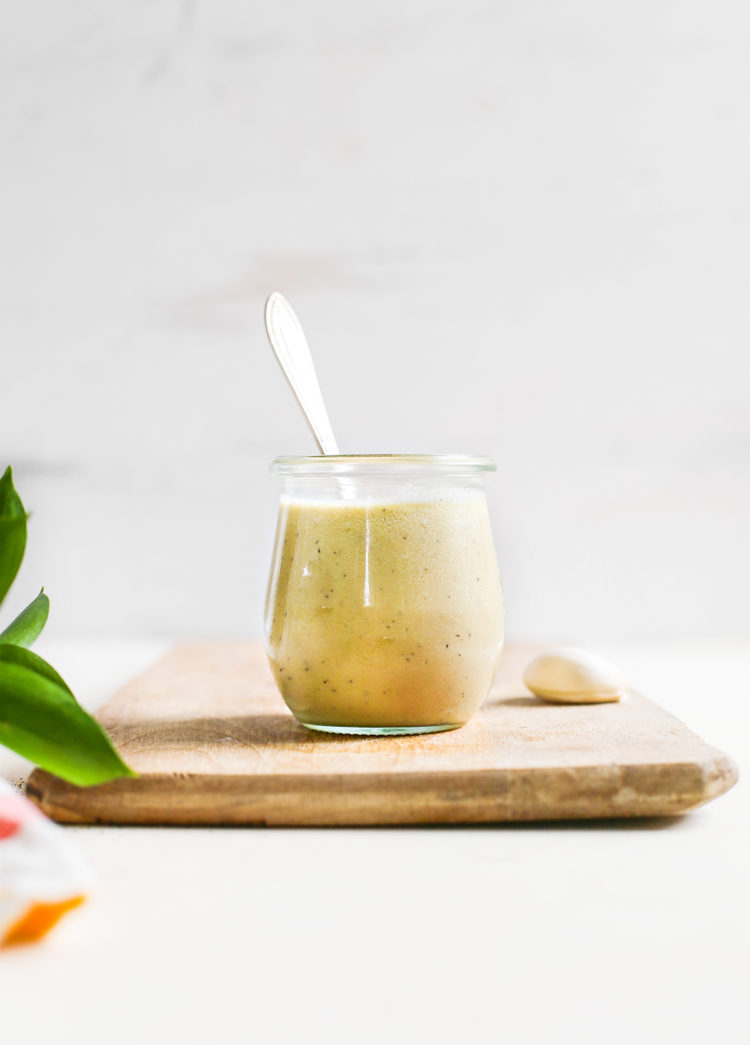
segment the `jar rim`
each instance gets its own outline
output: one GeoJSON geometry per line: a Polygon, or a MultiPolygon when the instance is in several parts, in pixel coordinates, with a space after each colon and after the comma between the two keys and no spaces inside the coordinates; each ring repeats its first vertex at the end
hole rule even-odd
{"type": "Polygon", "coordinates": [[[336,455],[278,456],[271,464],[271,471],[280,475],[325,475],[370,474],[392,475],[397,472],[412,473],[422,471],[452,475],[464,475],[496,471],[496,464],[488,457],[459,454],[425,454],[410,453],[406,454],[358,454],[336,455]]]}

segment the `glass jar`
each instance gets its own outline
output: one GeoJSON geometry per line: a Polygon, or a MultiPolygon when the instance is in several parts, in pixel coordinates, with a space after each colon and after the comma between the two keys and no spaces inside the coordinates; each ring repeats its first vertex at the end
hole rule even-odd
{"type": "Polygon", "coordinates": [[[279,690],[294,716],[306,727],[327,732],[377,735],[437,732],[461,727],[475,713],[489,691],[503,647],[503,597],[483,485],[484,475],[495,468],[490,460],[453,454],[279,457],[271,467],[284,482],[267,596],[265,629],[268,655],[279,690]]]}

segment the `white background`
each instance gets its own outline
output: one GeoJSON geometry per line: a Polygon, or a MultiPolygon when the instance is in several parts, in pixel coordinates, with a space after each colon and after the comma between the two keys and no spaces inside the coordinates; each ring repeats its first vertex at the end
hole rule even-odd
{"type": "Polygon", "coordinates": [[[739,0],[676,3],[490,2],[267,3],[217,2],[61,3],[6,4],[0,48],[0,128],[3,151],[0,200],[0,339],[3,382],[0,445],[32,516],[26,564],[9,604],[16,609],[44,582],[53,599],[50,632],[171,635],[258,634],[275,514],[277,488],[266,467],[279,452],[308,452],[313,446],[264,338],[261,305],[274,287],[288,294],[307,328],[340,445],[348,451],[452,450],[490,454],[499,463],[490,493],[511,636],[579,639],[743,636],[750,625],[748,335],[750,8],[739,0]]]}
{"type": "MultiPolygon", "coordinates": [[[[6,609],[20,608],[44,582],[52,598],[52,619],[39,646],[91,708],[180,635],[258,634],[278,489],[266,468],[278,453],[308,452],[313,446],[264,338],[261,306],[271,288],[287,293],[306,325],[341,447],[349,451],[449,450],[491,454],[500,466],[490,490],[511,637],[579,639],[614,657],[633,681],[746,766],[748,753],[750,457],[748,271],[750,156],[750,7],[742,0],[342,2],[7,0],[0,35],[0,449],[32,514],[27,559],[6,609]]],[[[750,1029],[746,1004],[750,857],[746,788],[742,783],[723,799],[676,821],[486,829],[288,831],[79,828],[67,831],[100,878],[96,895],[40,945],[0,955],[3,1027],[16,1042],[282,1042],[665,1043],[745,1045],[750,1029]]],[[[23,763],[4,752],[0,771],[14,776],[23,763]]]]}

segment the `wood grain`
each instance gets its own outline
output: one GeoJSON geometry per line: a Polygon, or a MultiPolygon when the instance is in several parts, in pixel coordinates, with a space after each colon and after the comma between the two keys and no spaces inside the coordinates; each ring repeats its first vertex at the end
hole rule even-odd
{"type": "Polygon", "coordinates": [[[276,691],[261,644],[245,642],[182,645],[118,693],[100,710],[99,718],[138,777],[82,789],[38,769],[31,776],[27,792],[54,820],[83,823],[162,824],[349,825],[503,822],[673,815],[682,813],[727,791],[737,779],[737,769],[726,755],[708,745],[660,707],[634,692],[617,704],[566,706],[543,703],[530,696],[521,682],[521,669],[538,650],[532,646],[511,646],[504,655],[495,685],[483,708],[467,726],[453,732],[414,737],[357,738],[311,733],[294,720],[276,691]]]}

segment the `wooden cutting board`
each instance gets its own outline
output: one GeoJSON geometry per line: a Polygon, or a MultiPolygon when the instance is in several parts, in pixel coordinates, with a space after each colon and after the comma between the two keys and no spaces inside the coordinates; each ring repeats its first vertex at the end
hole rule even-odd
{"type": "Polygon", "coordinates": [[[618,704],[563,706],[540,702],[529,695],[521,681],[521,669],[538,650],[528,645],[506,648],[492,693],[474,719],[462,729],[441,734],[380,738],[353,738],[310,732],[295,722],[276,691],[261,644],[236,642],[182,645],[118,693],[101,710],[98,716],[127,762],[141,775],[90,788],[79,788],[38,769],[31,776],[27,792],[54,820],[83,823],[162,824],[352,825],[498,822],[671,815],[681,813],[722,794],[736,782],[737,770],[729,757],[708,745],[660,707],[634,692],[618,704]]]}

